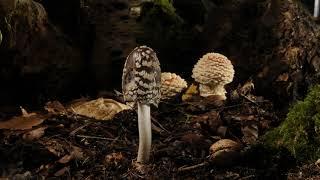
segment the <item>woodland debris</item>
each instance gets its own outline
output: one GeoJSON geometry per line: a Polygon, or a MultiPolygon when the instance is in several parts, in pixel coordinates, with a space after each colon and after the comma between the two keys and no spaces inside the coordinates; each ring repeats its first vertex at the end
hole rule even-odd
{"type": "Polygon", "coordinates": [[[23,133],[23,139],[30,141],[36,140],[40,138],[44,135],[45,131],[48,128],[46,127],[40,127],[38,128],[37,128],[25,133],[24,135],[23,133]]]}
{"type": "Polygon", "coordinates": [[[239,157],[240,155],[240,150],[242,149],[242,145],[239,143],[235,141],[228,139],[222,139],[212,144],[212,146],[210,148],[210,159],[213,164],[220,166],[228,166],[234,164],[239,157]]]}
{"type": "Polygon", "coordinates": [[[22,115],[20,116],[16,116],[6,121],[1,121],[0,124],[0,129],[20,130],[22,130],[31,129],[32,127],[40,125],[43,121],[49,117],[48,115],[33,113],[35,112],[29,113],[25,110],[25,109],[21,107],[22,115]]]}
{"type": "Polygon", "coordinates": [[[72,104],[68,107],[73,113],[84,116],[92,118],[99,120],[108,120],[112,119],[114,115],[124,110],[129,109],[130,109],[130,107],[124,104],[118,102],[114,100],[110,99],[99,98],[99,99],[89,101],[85,101],[80,103],[72,104]]]}

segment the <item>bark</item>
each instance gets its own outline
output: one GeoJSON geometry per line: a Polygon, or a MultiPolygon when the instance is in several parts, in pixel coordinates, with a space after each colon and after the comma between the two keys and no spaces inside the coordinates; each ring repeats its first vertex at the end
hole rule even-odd
{"type": "Polygon", "coordinates": [[[135,31],[138,26],[135,20],[129,16],[129,9],[132,2],[127,0],[112,0],[108,1],[96,0],[85,3],[89,10],[87,15],[84,20],[88,22],[93,28],[93,40],[92,44],[93,48],[91,53],[89,56],[89,65],[92,76],[93,84],[97,90],[111,90],[116,87],[120,87],[121,83],[121,72],[127,55],[135,48],[136,44],[135,31]]]}

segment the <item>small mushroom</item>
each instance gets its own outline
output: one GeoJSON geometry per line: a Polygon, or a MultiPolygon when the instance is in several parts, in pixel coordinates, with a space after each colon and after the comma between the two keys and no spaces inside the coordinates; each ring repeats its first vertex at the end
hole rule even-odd
{"type": "Polygon", "coordinates": [[[146,46],[141,46],[134,49],[128,56],[125,63],[123,71],[122,80],[122,89],[125,102],[133,102],[137,104],[138,108],[138,117],[139,139],[139,147],[137,161],[139,163],[147,163],[149,159],[151,146],[152,136],[151,128],[150,109],[151,104],[157,106],[160,100],[161,96],[160,90],[161,82],[161,73],[160,64],[157,57],[155,52],[150,48],[146,46]]]}
{"type": "Polygon", "coordinates": [[[229,139],[221,139],[213,144],[210,148],[210,158],[211,162],[217,165],[222,166],[228,166],[234,164],[235,160],[240,156],[240,150],[242,149],[242,145],[237,142],[234,141],[229,139]]]}
{"type": "Polygon", "coordinates": [[[200,96],[205,97],[213,95],[218,95],[223,97],[223,99],[226,99],[225,93],[226,93],[224,86],[232,81],[234,76],[234,71],[233,66],[230,60],[225,56],[218,53],[207,53],[198,61],[194,67],[192,72],[193,72],[192,76],[199,85],[200,96]]]}
{"type": "Polygon", "coordinates": [[[161,98],[164,99],[169,99],[175,96],[180,93],[183,89],[187,88],[187,82],[178,75],[174,73],[167,72],[163,72],[162,74],[161,72],[161,98]]]}

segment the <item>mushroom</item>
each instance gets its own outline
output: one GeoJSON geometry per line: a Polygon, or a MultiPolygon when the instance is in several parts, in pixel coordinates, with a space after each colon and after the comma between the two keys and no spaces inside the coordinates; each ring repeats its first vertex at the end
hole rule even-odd
{"type": "Polygon", "coordinates": [[[147,163],[149,159],[151,146],[152,134],[151,130],[150,109],[150,105],[152,104],[157,107],[161,97],[160,89],[161,83],[161,73],[160,64],[157,57],[155,52],[150,48],[146,46],[141,46],[134,49],[128,56],[125,63],[123,71],[122,80],[122,89],[125,102],[134,102],[138,107],[138,117],[139,139],[139,146],[137,160],[138,163],[147,163]]]}
{"type": "Polygon", "coordinates": [[[205,97],[213,95],[218,95],[225,99],[226,99],[225,93],[226,93],[224,86],[232,81],[234,76],[234,71],[233,66],[231,62],[228,58],[221,54],[217,53],[207,53],[197,62],[192,71],[193,72],[192,76],[199,85],[200,96],[205,97]]]}
{"type": "Polygon", "coordinates": [[[163,72],[162,74],[161,72],[161,99],[169,99],[176,96],[178,94],[184,89],[187,88],[187,82],[178,75],[174,73],[167,72],[163,72]]]}
{"type": "Polygon", "coordinates": [[[315,0],[314,3],[314,15],[313,13],[314,17],[318,17],[319,13],[319,0],[315,0]]]}
{"type": "Polygon", "coordinates": [[[242,149],[242,145],[235,141],[228,139],[222,139],[211,145],[209,152],[210,150],[210,161],[215,164],[221,166],[228,166],[232,164],[239,158],[241,149],[242,149]]]}

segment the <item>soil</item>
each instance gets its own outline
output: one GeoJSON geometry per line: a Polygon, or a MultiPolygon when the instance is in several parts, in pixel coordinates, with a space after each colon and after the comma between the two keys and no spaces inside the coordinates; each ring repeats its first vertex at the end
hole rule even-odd
{"type": "Polygon", "coordinates": [[[275,113],[271,102],[260,97],[250,95],[231,99],[227,102],[222,101],[217,97],[206,98],[194,97],[190,101],[183,102],[178,99],[160,103],[158,108],[152,108],[153,138],[150,164],[140,165],[135,162],[138,148],[138,138],[137,115],[134,110],[126,110],[119,113],[110,121],[99,121],[88,118],[69,114],[61,115],[52,115],[41,124],[28,130],[0,130],[0,171],[1,177],[9,179],[33,179],[53,177],[57,178],[90,179],[136,179],[145,178],[150,179],[167,178],[190,179],[266,179],[270,178],[281,179],[295,179],[316,178],[320,176],[319,166],[313,164],[309,165],[299,166],[289,152],[283,149],[271,149],[264,146],[256,140],[266,131],[280,123],[275,113]],[[219,163],[213,161],[209,151],[210,146],[220,139],[231,139],[241,144],[242,148],[238,153],[237,158],[226,157],[219,163]],[[249,127],[250,131],[246,131],[249,127]]]}

